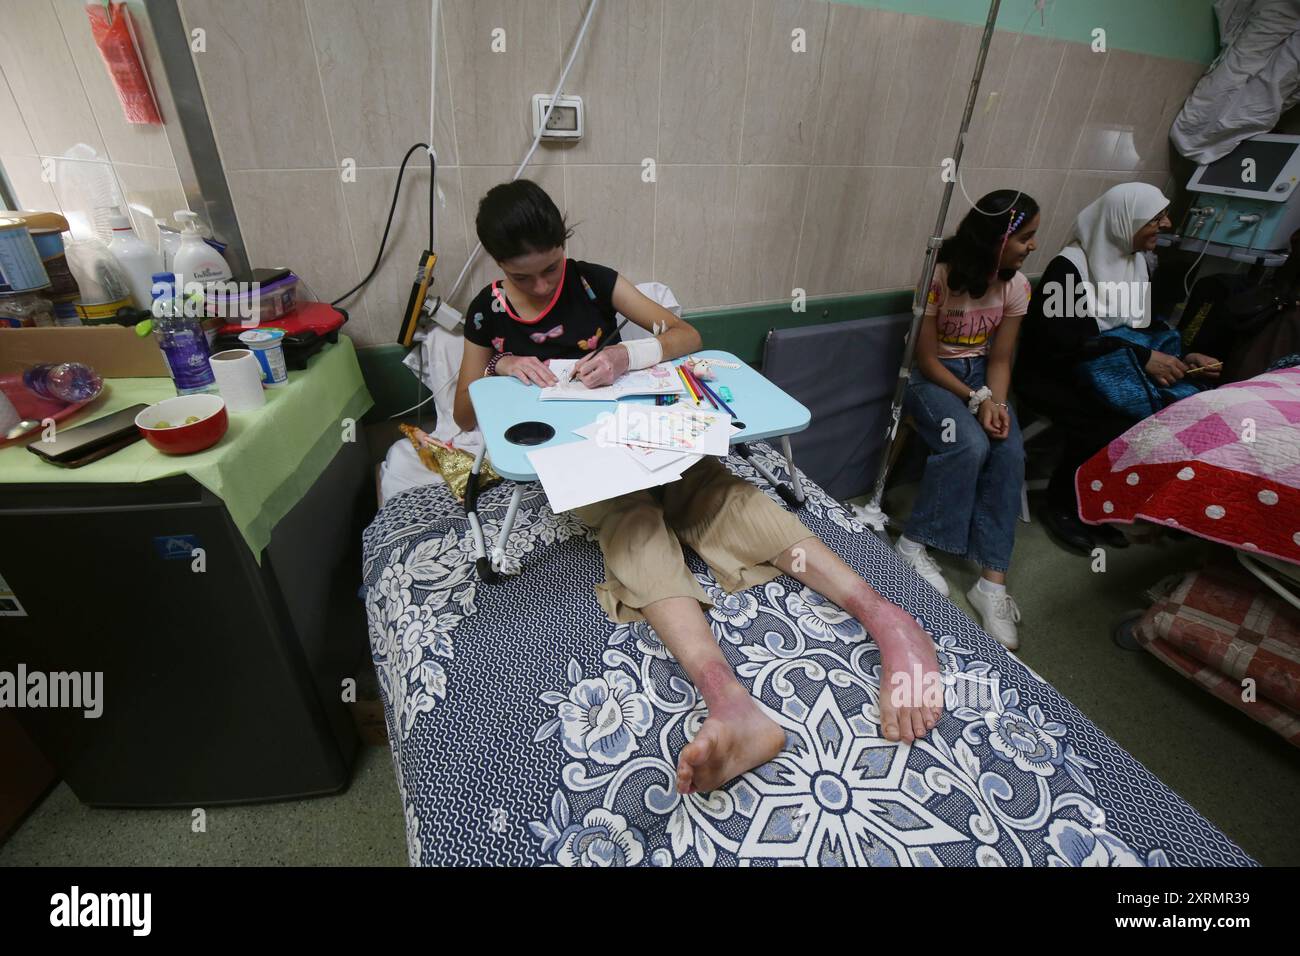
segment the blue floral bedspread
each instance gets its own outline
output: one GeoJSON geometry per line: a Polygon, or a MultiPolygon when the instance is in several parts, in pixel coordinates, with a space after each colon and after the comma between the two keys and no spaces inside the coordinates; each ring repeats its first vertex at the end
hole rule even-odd
{"type": "MultiPolygon", "coordinates": [[[[875,645],[854,618],[788,577],[731,596],[720,591],[702,561],[688,553],[688,564],[716,603],[710,617],[714,633],[741,680],[787,733],[787,749],[775,761],[710,794],[679,795],[674,787],[677,755],[707,716],[701,699],[652,629],[645,624],[611,625],[596,603],[591,585],[603,579],[601,554],[587,529],[571,515],[552,515],[539,486],[527,487],[508,549],[512,575],[494,586],[480,583],[474,569],[468,521],[444,486],[415,488],[390,500],[365,533],[364,578],[370,637],[405,814],[411,863],[429,865],[990,865],[1078,866],[1251,865],[1252,860],[1046,683],[923,582],[850,513],[807,480],[803,521],[888,598],[907,608],[935,638],[945,676],[946,716],[928,738],[910,745],[884,740],[879,729],[880,657],[875,645]]],[[[509,498],[509,486],[499,486],[480,500],[486,535],[494,539],[509,498]]],[[[785,475],[783,459],[761,444],[755,453],[774,473],[785,475]]],[[[727,466],[766,489],[766,484],[745,461],[732,457],[727,466]]]]}

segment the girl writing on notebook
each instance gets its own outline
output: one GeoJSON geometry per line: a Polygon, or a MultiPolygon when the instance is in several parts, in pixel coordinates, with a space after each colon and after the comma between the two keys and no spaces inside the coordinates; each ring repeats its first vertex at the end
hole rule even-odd
{"type": "MultiPolygon", "coordinates": [[[[785,734],[736,679],[704,615],[711,602],[685,563],[681,545],[690,546],[708,564],[722,589],[738,592],[787,573],[823,594],[861,622],[880,647],[883,671],[878,706],[884,736],[909,742],[926,734],[940,718],[943,703],[933,642],[908,614],[882,597],[795,518],[755,486],[729,472],[716,457],[705,456],[673,483],[575,509],[577,517],[595,530],[604,559],[606,580],[595,587],[597,599],[613,622],[648,621],[702,694],[710,715],[679,756],[677,784],[681,793],[708,792],[777,756],[785,745],[785,734]],[[921,674],[921,687],[907,685],[921,674]]],[[[454,407],[455,422],[468,431],[477,425],[468,390],[470,383],[485,375],[509,375],[539,387],[556,384],[547,359],[579,359],[573,378],[592,388],[610,384],[627,370],[645,368],[698,351],[702,340],[694,328],[645,296],[612,268],[566,258],[565,243],[572,234],[551,198],[534,182],[519,180],[492,188],[481,201],[475,222],[479,239],[505,275],[478,293],[465,312],[465,343],[454,407]],[[651,338],[596,348],[615,334],[617,312],[653,334],[651,338]]]]}
{"type": "Polygon", "coordinates": [[[1024,478],[1024,453],[1020,430],[1009,401],[1012,366],[1019,326],[1029,304],[1030,284],[1020,269],[1034,248],[1040,209],[1031,197],[1015,190],[999,190],[983,196],[940,250],[916,347],[916,361],[903,404],[930,450],[914,509],[895,547],[900,556],[944,596],[950,588],[926,546],[971,559],[982,567],[981,576],[966,596],[980,614],[987,633],[1012,650],[1018,646],[1019,609],[1005,588],[1024,478]]]}

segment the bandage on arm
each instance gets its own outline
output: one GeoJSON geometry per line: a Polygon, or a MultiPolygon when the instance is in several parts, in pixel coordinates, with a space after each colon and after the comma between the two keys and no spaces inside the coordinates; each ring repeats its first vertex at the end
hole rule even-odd
{"type": "Polygon", "coordinates": [[[662,360],[663,354],[662,346],[657,338],[651,337],[622,342],[622,346],[626,349],[629,357],[628,370],[636,370],[648,368],[657,365],[662,360]]]}

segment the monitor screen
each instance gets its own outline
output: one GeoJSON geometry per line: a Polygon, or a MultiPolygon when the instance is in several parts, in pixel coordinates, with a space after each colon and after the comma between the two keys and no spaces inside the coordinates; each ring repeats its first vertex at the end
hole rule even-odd
{"type": "Polygon", "coordinates": [[[1245,140],[1226,156],[1206,167],[1200,178],[1200,184],[1247,191],[1268,192],[1300,143],[1245,140]],[[1243,181],[1244,170],[1243,162],[1246,158],[1255,160],[1254,181],[1243,181]]]}

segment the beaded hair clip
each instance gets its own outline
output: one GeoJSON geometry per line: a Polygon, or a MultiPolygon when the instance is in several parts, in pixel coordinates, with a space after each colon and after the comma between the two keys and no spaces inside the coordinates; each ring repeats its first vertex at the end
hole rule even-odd
{"type": "Polygon", "coordinates": [[[1009,211],[1010,215],[1007,228],[1002,238],[1001,244],[995,262],[994,274],[1000,271],[1002,254],[1009,239],[1020,227],[1026,218],[1026,214],[1022,211],[1018,213],[1013,207],[1009,211]]]}

